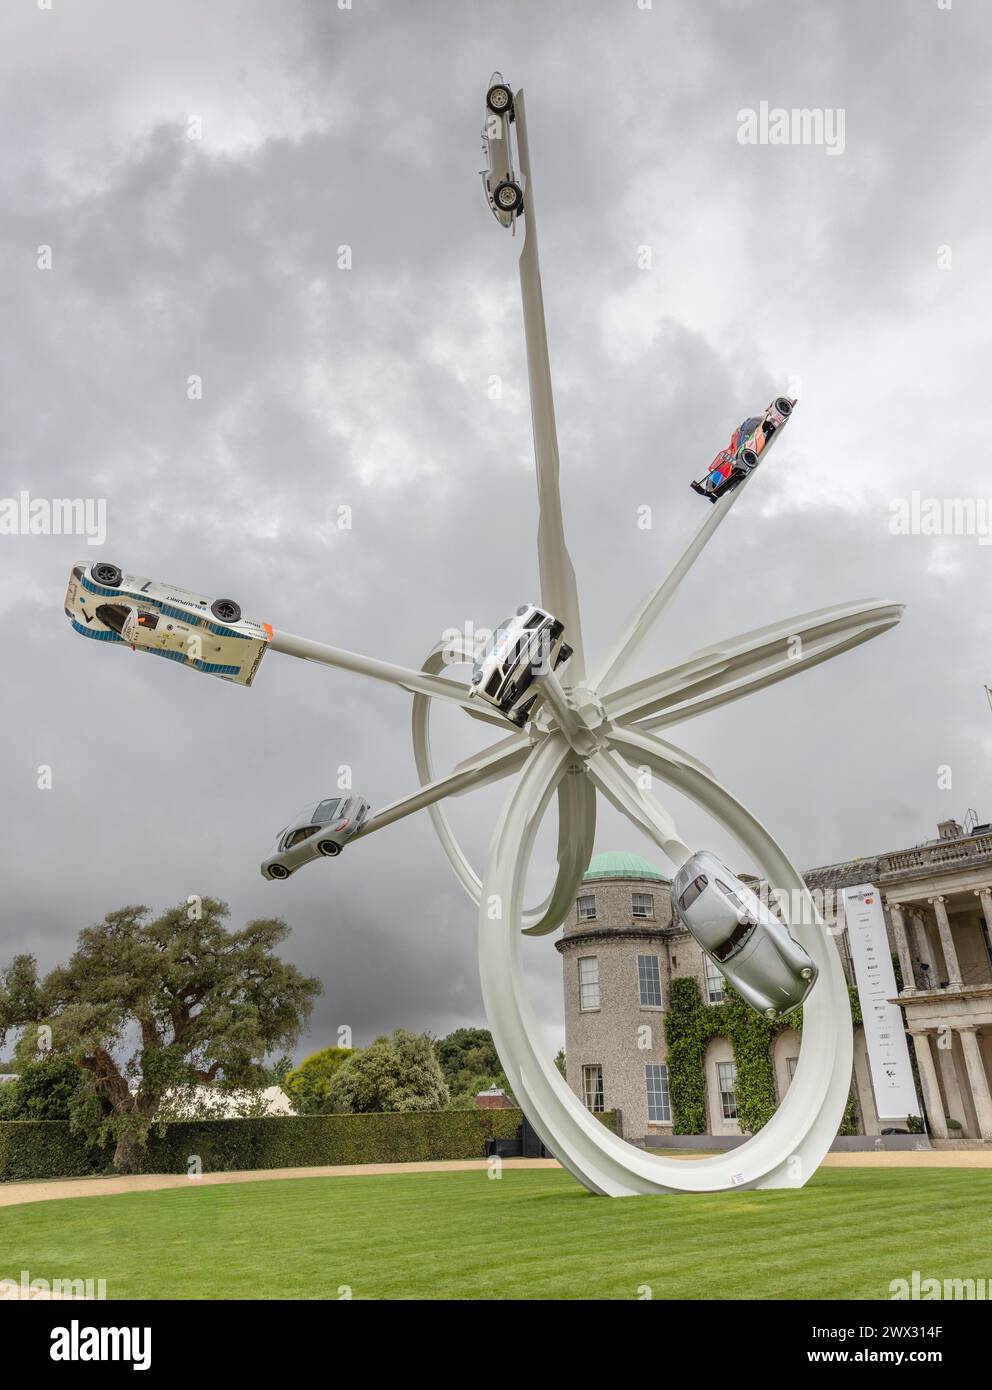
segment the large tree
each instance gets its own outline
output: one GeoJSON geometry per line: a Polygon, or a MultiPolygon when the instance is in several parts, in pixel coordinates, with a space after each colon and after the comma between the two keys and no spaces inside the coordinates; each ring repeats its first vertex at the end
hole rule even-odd
{"type": "Polygon", "coordinates": [[[391,1036],[379,1036],[368,1046],[355,1052],[343,1063],[330,1080],[325,1108],[331,1112],[421,1111],[443,1109],[449,1101],[449,1092],[429,1037],[397,1028],[391,1036]]]}
{"type": "Polygon", "coordinates": [[[24,1061],[45,1050],[71,1058],[81,1069],[96,1105],[77,1109],[77,1121],[90,1128],[95,1138],[115,1140],[114,1166],[125,1171],[135,1168],[164,1096],[208,1082],[231,1088],[265,1083],[264,1058],[276,1047],[295,1043],[322,986],[273,954],[290,929],[279,919],[254,920],[237,932],[223,925],[230,911],[225,903],[207,897],[182,904],[152,919],[148,908],[132,905],[107,914],[102,923],[83,929],[71,959],[40,980],[33,956],[19,955],[0,977],[0,1045],[10,1030],[20,1030],[16,1055],[24,1061]]]}

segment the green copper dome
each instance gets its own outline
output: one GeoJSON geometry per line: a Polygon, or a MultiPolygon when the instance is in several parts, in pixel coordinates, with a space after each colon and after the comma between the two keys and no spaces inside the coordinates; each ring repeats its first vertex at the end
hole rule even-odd
{"type": "Polygon", "coordinates": [[[594,856],[582,880],[585,883],[599,880],[633,878],[653,880],[666,883],[670,881],[669,877],[639,855],[625,852],[608,852],[594,856]]]}

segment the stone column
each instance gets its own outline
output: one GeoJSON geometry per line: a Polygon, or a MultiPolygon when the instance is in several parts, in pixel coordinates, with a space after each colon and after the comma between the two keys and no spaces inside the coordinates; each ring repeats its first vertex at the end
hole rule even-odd
{"type": "Polygon", "coordinates": [[[962,982],[960,968],[952,934],[944,897],[940,896],[928,900],[934,907],[948,978],[949,987],[960,988],[962,982]]]}
{"type": "Polygon", "coordinates": [[[944,1114],[944,1109],[928,1034],[925,1030],[910,1030],[916,1055],[930,1130],[934,1136],[945,1139],[949,1136],[944,1114]]]}
{"type": "Polygon", "coordinates": [[[894,903],[888,903],[891,922],[901,969],[903,985],[902,994],[912,994],[916,992],[915,973],[907,936],[906,927],[901,905],[894,903]]]}
{"type": "Polygon", "coordinates": [[[992,889],[986,887],[976,891],[984,916],[986,927],[986,936],[988,948],[992,951],[992,889]]]}
{"type": "Polygon", "coordinates": [[[980,902],[989,931],[990,937],[992,937],[992,888],[986,887],[979,890],[975,890],[980,902]]]}
{"type": "Polygon", "coordinates": [[[918,958],[923,966],[928,967],[922,972],[926,986],[932,989],[936,989],[938,978],[936,963],[927,928],[924,909],[911,907],[909,909],[911,916],[918,958]]]}
{"type": "Polygon", "coordinates": [[[981,1138],[985,1140],[992,1140],[992,1098],[975,1026],[968,1026],[957,1029],[961,1038],[962,1046],[981,1138]]]}

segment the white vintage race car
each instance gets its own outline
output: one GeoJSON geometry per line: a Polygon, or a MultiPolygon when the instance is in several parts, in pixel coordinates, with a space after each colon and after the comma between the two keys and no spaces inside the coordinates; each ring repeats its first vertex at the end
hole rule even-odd
{"type": "Polygon", "coordinates": [[[511,227],[524,209],[524,194],[514,167],[513,135],[512,128],[515,118],[512,90],[499,72],[494,72],[490,79],[485,102],[485,121],[482,133],[483,151],[486,157],[486,168],[481,171],[484,189],[491,210],[502,226],[511,227]]]}
{"type": "Polygon", "coordinates": [[[65,598],[65,612],[74,630],[87,637],[156,654],[203,672],[245,686],[250,686],[273,633],[271,626],[244,619],[239,605],[231,599],[210,599],[170,585],[126,574],[110,563],[101,561],[74,566],[71,572],[65,598]]]}

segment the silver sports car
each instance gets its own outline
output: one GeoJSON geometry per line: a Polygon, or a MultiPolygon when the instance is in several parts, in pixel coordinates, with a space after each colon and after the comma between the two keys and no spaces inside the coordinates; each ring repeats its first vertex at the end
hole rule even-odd
{"type": "Polygon", "coordinates": [[[334,858],[367,821],[371,809],[370,804],[363,796],[353,795],[322,800],[315,806],[310,802],[278,835],[276,853],[261,864],[260,868],[263,878],[283,880],[303,864],[324,856],[334,858]]]}
{"type": "Polygon", "coordinates": [[[704,850],[692,856],[679,870],[672,883],[672,902],[675,915],[749,1005],[770,1019],[781,1017],[804,1002],[819,974],[814,962],[767,906],[713,854],[704,850]]]}

